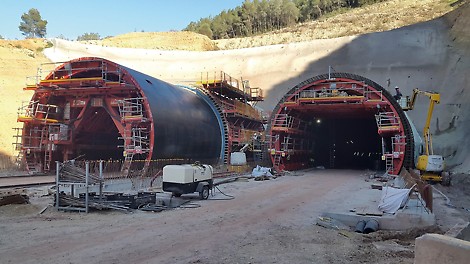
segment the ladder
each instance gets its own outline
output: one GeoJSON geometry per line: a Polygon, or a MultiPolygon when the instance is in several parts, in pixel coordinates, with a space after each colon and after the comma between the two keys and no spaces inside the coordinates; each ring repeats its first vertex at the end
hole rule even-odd
{"type": "Polygon", "coordinates": [[[122,166],[121,170],[122,176],[126,176],[125,177],[129,176],[130,169],[133,159],[134,154],[132,153],[127,153],[126,151],[125,156],[125,158],[123,163],[122,166]]]}
{"type": "Polygon", "coordinates": [[[41,165],[36,162],[36,158],[34,154],[30,153],[24,156],[26,164],[26,168],[29,174],[32,175],[37,173],[40,172],[40,168],[37,167],[41,165]]]}
{"type": "Polygon", "coordinates": [[[134,155],[139,154],[144,154],[150,152],[150,146],[148,134],[146,132],[147,128],[143,127],[136,127],[132,126],[125,129],[123,137],[120,138],[124,140],[124,144],[119,146],[124,148],[124,156],[125,158],[121,170],[124,176],[129,176],[129,172],[133,161],[134,155]]]}
{"type": "Polygon", "coordinates": [[[382,151],[385,161],[385,165],[386,173],[393,173],[393,172],[395,168],[394,163],[396,159],[400,158],[400,156],[404,155],[406,143],[405,138],[406,140],[406,136],[396,135],[391,138],[391,150],[389,151],[386,150],[386,144],[384,138],[382,138],[382,151]]]}
{"type": "Polygon", "coordinates": [[[386,173],[389,174],[393,172],[394,170],[394,161],[393,154],[385,154],[385,165],[386,173]]]}
{"type": "Polygon", "coordinates": [[[273,162],[273,166],[278,169],[279,169],[279,167],[281,163],[281,158],[282,158],[281,154],[277,153],[274,156],[273,162]]]}

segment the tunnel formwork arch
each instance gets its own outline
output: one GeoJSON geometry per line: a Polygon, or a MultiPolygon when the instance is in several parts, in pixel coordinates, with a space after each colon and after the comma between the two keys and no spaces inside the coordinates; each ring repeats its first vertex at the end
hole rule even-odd
{"type": "Polygon", "coordinates": [[[170,84],[137,71],[102,58],[86,57],[61,63],[42,80],[25,88],[34,91],[31,101],[27,102],[20,108],[18,121],[24,123],[21,135],[21,153],[30,173],[50,171],[52,161],[62,161],[82,156],[86,159],[103,160],[123,160],[123,171],[127,173],[133,160],[144,160],[144,167],[153,159],[186,159],[197,160],[211,164],[219,164],[226,144],[221,127],[219,114],[201,95],[187,88],[170,84]]]}
{"type": "Polygon", "coordinates": [[[346,73],[330,73],[316,76],[300,83],[288,91],[275,107],[268,124],[267,131],[269,138],[269,152],[274,167],[278,170],[296,170],[311,167],[323,166],[329,168],[383,169],[392,174],[398,174],[402,167],[408,168],[413,167],[414,145],[413,135],[410,124],[404,112],[394,97],[386,90],[378,84],[362,76],[346,73]]]}

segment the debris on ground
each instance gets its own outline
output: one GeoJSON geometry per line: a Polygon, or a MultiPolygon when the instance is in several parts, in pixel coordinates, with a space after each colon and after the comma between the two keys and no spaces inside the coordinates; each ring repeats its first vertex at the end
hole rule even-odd
{"type": "Polygon", "coordinates": [[[321,216],[317,218],[317,220],[316,224],[323,227],[331,229],[342,230],[349,230],[350,228],[350,227],[339,221],[335,219],[328,217],[321,216]]]}
{"type": "MultiPolygon", "coordinates": [[[[142,192],[135,194],[129,194],[119,193],[105,194],[101,196],[94,194],[90,194],[88,200],[88,207],[92,209],[101,210],[110,209],[124,211],[129,211],[132,209],[137,209],[143,205],[151,203],[155,203],[156,199],[155,197],[155,193],[142,192]]],[[[85,194],[81,194],[77,197],[63,193],[59,193],[59,201],[60,207],[86,208],[86,199],[85,194]]]]}
{"type": "Polygon", "coordinates": [[[270,180],[268,179],[275,178],[271,169],[271,168],[264,167],[257,165],[253,170],[251,176],[255,177],[255,181],[270,180]]]}
{"type": "Polygon", "coordinates": [[[12,204],[25,204],[29,203],[29,197],[26,195],[16,194],[12,194],[14,195],[11,195],[0,198],[0,206],[12,204]]]}
{"type": "Polygon", "coordinates": [[[12,189],[0,190],[0,206],[11,204],[24,204],[29,203],[29,197],[27,194],[26,189],[22,188],[18,189],[12,189]]]}

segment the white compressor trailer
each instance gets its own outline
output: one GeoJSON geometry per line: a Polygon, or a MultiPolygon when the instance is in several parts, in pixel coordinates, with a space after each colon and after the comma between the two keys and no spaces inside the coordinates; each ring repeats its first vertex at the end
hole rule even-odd
{"type": "Polygon", "coordinates": [[[173,196],[178,197],[184,194],[198,192],[201,199],[208,199],[209,195],[209,191],[213,186],[213,178],[212,180],[213,170],[212,166],[203,164],[184,164],[182,165],[166,165],[163,169],[163,191],[171,192],[173,196]]]}

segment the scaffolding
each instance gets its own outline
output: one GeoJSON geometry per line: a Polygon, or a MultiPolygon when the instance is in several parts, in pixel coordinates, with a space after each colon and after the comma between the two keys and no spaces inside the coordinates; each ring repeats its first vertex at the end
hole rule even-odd
{"type": "Polygon", "coordinates": [[[22,106],[18,109],[17,115],[18,114],[17,120],[20,122],[32,122],[48,124],[49,123],[56,123],[60,122],[56,118],[58,111],[58,106],[56,105],[39,103],[39,101],[26,101],[22,102],[22,106]]]}
{"type": "Polygon", "coordinates": [[[257,87],[251,87],[248,80],[239,80],[233,77],[222,71],[217,71],[215,72],[202,72],[200,78],[200,79],[197,83],[197,85],[216,93],[222,94],[229,98],[233,98],[245,101],[260,101],[264,100],[263,95],[262,89],[257,87]]]}
{"type": "Polygon", "coordinates": [[[127,121],[134,122],[134,121],[141,122],[146,122],[147,120],[148,119],[144,117],[144,105],[143,107],[144,98],[124,98],[126,99],[118,100],[118,106],[121,119],[124,122],[129,122],[127,121]]]}
{"type": "Polygon", "coordinates": [[[398,164],[397,164],[403,157],[405,153],[406,140],[406,136],[396,135],[392,137],[391,138],[391,144],[390,148],[388,148],[384,138],[382,138],[382,151],[383,155],[382,158],[385,162],[385,165],[386,173],[391,174],[392,174],[398,164]]]}
{"type": "Polygon", "coordinates": [[[394,112],[379,112],[381,113],[375,115],[376,122],[378,130],[378,133],[381,135],[391,133],[396,133],[400,132],[401,127],[400,124],[400,120],[396,115],[394,112]]]}
{"type": "Polygon", "coordinates": [[[34,76],[28,76],[26,79],[26,86],[25,90],[35,90],[42,87],[61,87],[63,88],[89,86],[101,86],[106,83],[109,84],[119,84],[122,80],[122,71],[120,67],[112,68],[112,70],[104,60],[92,59],[94,60],[83,60],[78,63],[76,62],[64,62],[44,63],[39,66],[37,70],[37,74],[34,76]],[[94,76],[83,78],[74,78],[73,75],[78,75],[83,72],[95,72],[94,76]],[[62,65],[64,67],[58,67],[62,65]]]}
{"type": "Polygon", "coordinates": [[[253,160],[261,161],[265,159],[265,155],[261,152],[268,151],[265,142],[261,139],[254,141],[255,135],[263,130],[263,119],[262,112],[257,109],[252,105],[263,100],[263,96],[262,89],[255,87],[251,87],[250,82],[246,80],[234,78],[223,71],[217,71],[215,72],[209,72],[201,73],[200,79],[196,84],[210,99],[214,104],[222,119],[224,130],[224,142],[226,142],[224,150],[224,156],[223,163],[228,164],[229,160],[229,156],[232,151],[237,151],[247,144],[250,144],[249,152],[253,154],[253,160]],[[254,147],[256,143],[256,150],[254,147]]]}
{"type": "MultiPolygon", "coordinates": [[[[134,98],[126,98],[117,101],[119,113],[123,127],[122,137],[119,138],[123,140],[123,145],[119,146],[123,148],[124,161],[121,170],[124,176],[129,176],[130,171],[135,155],[140,155],[150,153],[150,136],[148,130],[148,119],[145,115],[144,106],[144,98],[136,97],[134,98]]],[[[147,166],[143,166],[144,170],[147,166]]]]}
{"type": "Polygon", "coordinates": [[[283,104],[290,105],[313,104],[351,103],[376,104],[382,105],[387,103],[384,98],[383,92],[372,89],[367,85],[358,86],[357,83],[347,82],[340,82],[336,83],[322,84],[300,91],[296,90],[283,104]]]}
{"type": "Polygon", "coordinates": [[[276,114],[273,121],[272,130],[279,131],[283,131],[289,133],[304,133],[307,127],[307,123],[304,121],[298,118],[291,116],[287,114],[276,114]]]}

